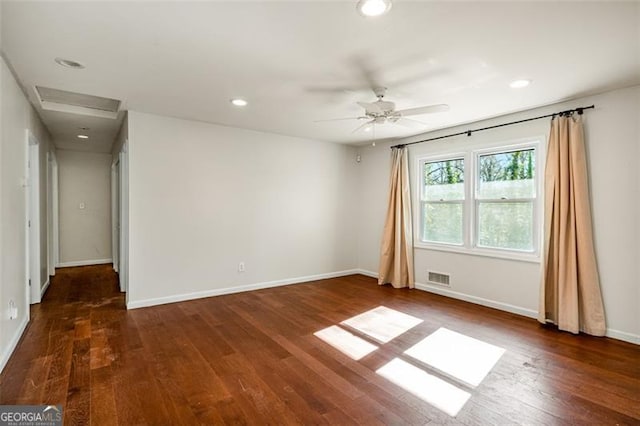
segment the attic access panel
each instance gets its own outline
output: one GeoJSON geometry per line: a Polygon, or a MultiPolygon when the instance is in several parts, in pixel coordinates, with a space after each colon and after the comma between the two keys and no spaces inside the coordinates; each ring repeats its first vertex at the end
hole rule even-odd
{"type": "Polygon", "coordinates": [[[43,109],[64,112],[87,115],[104,118],[116,119],[121,104],[120,100],[67,91],[39,86],[35,86],[38,99],[43,109]]]}

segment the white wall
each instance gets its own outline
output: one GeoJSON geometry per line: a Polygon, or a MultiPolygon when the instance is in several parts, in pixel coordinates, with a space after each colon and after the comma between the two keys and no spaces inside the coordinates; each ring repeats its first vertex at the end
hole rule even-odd
{"type": "Polygon", "coordinates": [[[112,156],[108,153],[96,153],[76,151],[58,150],[57,155],[59,171],[59,200],[60,266],[71,266],[80,264],[109,263],[111,259],[111,170],[112,156]],[[80,208],[81,203],[85,204],[84,208],[80,208]]]}
{"type": "MultiPolygon", "coordinates": [[[[26,129],[30,130],[39,142],[41,159],[46,159],[46,154],[51,148],[49,135],[24,95],[20,86],[13,76],[4,59],[0,57],[0,136],[0,271],[0,369],[2,369],[21,335],[28,320],[28,296],[26,284],[27,279],[25,226],[26,214],[26,190],[24,186],[26,155],[26,129]],[[8,307],[11,300],[15,302],[18,308],[18,318],[10,321],[8,307]]],[[[40,282],[36,279],[35,285],[43,286],[48,278],[46,267],[47,246],[46,239],[47,232],[46,209],[46,164],[41,161],[41,201],[40,205],[41,241],[41,271],[40,282]]]]}
{"type": "MultiPolygon", "coordinates": [[[[408,142],[550,113],[574,107],[595,104],[597,109],[585,112],[585,127],[590,175],[596,251],[610,336],[640,343],[640,320],[638,307],[640,299],[640,232],[639,228],[640,206],[640,181],[637,163],[640,156],[640,133],[638,129],[640,105],[640,87],[634,87],[493,119],[422,135],[394,143],[408,142]]],[[[415,248],[416,281],[425,285],[427,269],[451,274],[451,291],[449,295],[532,316],[537,312],[540,265],[536,263],[499,259],[415,248]]],[[[384,219],[388,185],[390,142],[374,147],[360,147],[362,161],[359,167],[359,193],[358,264],[363,270],[377,273],[380,237],[384,219]]],[[[420,155],[454,151],[468,147],[541,135],[548,137],[550,120],[546,119],[454,138],[410,146],[412,185],[415,179],[415,158],[420,155]]],[[[438,287],[428,287],[434,292],[438,287]]]]}
{"type": "Polygon", "coordinates": [[[290,279],[296,281],[310,276],[339,273],[356,267],[356,235],[353,216],[356,187],[355,148],[341,145],[139,113],[129,112],[130,251],[129,288],[129,306],[133,307],[244,289],[251,285],[290,279]],[[238,272],[238,262],[245,262],[246,272],[238,272]]]}

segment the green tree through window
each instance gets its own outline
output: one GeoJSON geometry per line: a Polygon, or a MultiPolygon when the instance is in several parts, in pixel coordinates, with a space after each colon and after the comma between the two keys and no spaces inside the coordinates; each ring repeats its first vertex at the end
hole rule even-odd
{"type": "Polygon", "coordinates": [[[536,143],[531,143],[518,148],[506,148],[480,152],[469,151],[461,156],[444,159],[424,160],[420,161],[420,240],[428,243],[451,244],[466,248],[496,249],[529,252],[535,252],[538,231],[534,226],[537,208],[536,143]],[[466,168],[473,159],[475,173],[471,174],[466,168]]]}
{"type": "Polygon", "coordinates": [[[480,155],[478,159],[479,175],[478,185],[477,222],[477,245],[483,247],[529,251],[533,250],[533,219],[534,213],[533,199],[536,195],[534,176],[535,164],[535,149],[530,149],[484,155],[480,155]]]}
{"type": "Polygon", "coordinates": [[[454,159],[444,161],[427,162],[423,163],[424,184],[422,189],[423,205],[422,213],[423,237],[425,241],[455,244],[463,244],[463,204],[465,196],[464,191],[464,159],[454,159]]]}

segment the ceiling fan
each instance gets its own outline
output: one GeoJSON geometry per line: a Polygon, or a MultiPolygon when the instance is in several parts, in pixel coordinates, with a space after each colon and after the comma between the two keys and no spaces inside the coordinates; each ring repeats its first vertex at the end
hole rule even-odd
{"type": "Polygon", "coordinates": [[[356,117],[352,117],[324,120],[318,121],[364,120],[368,120],[355,129],[352,133],[362,130],[367,130],[373,126],[388,123],[395,124],[411,128],[423,128],[426,124],[414,119],[408,118],[409,116],[448,111],[450,106],[443,104],[438,104],[412,108],[401,110],[396,110],[394,102],[383,100],[387,89],[384,87],[374,87],[373,91],[377,98],[375,102],[357,102],[357,104],[364,108],[364,115],[356,117]]]}

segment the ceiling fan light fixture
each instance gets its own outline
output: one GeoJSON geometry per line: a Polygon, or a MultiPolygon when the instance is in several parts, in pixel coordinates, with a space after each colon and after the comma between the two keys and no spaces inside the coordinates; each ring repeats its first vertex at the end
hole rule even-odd
{"type": "Polygon", "coordinates": [[[368,17],[373,17],[380,16],[386,13],[391,9],[392,5],[391,0],[359,0],[356,7],[358,12],[363,16],[368,17]]]}

